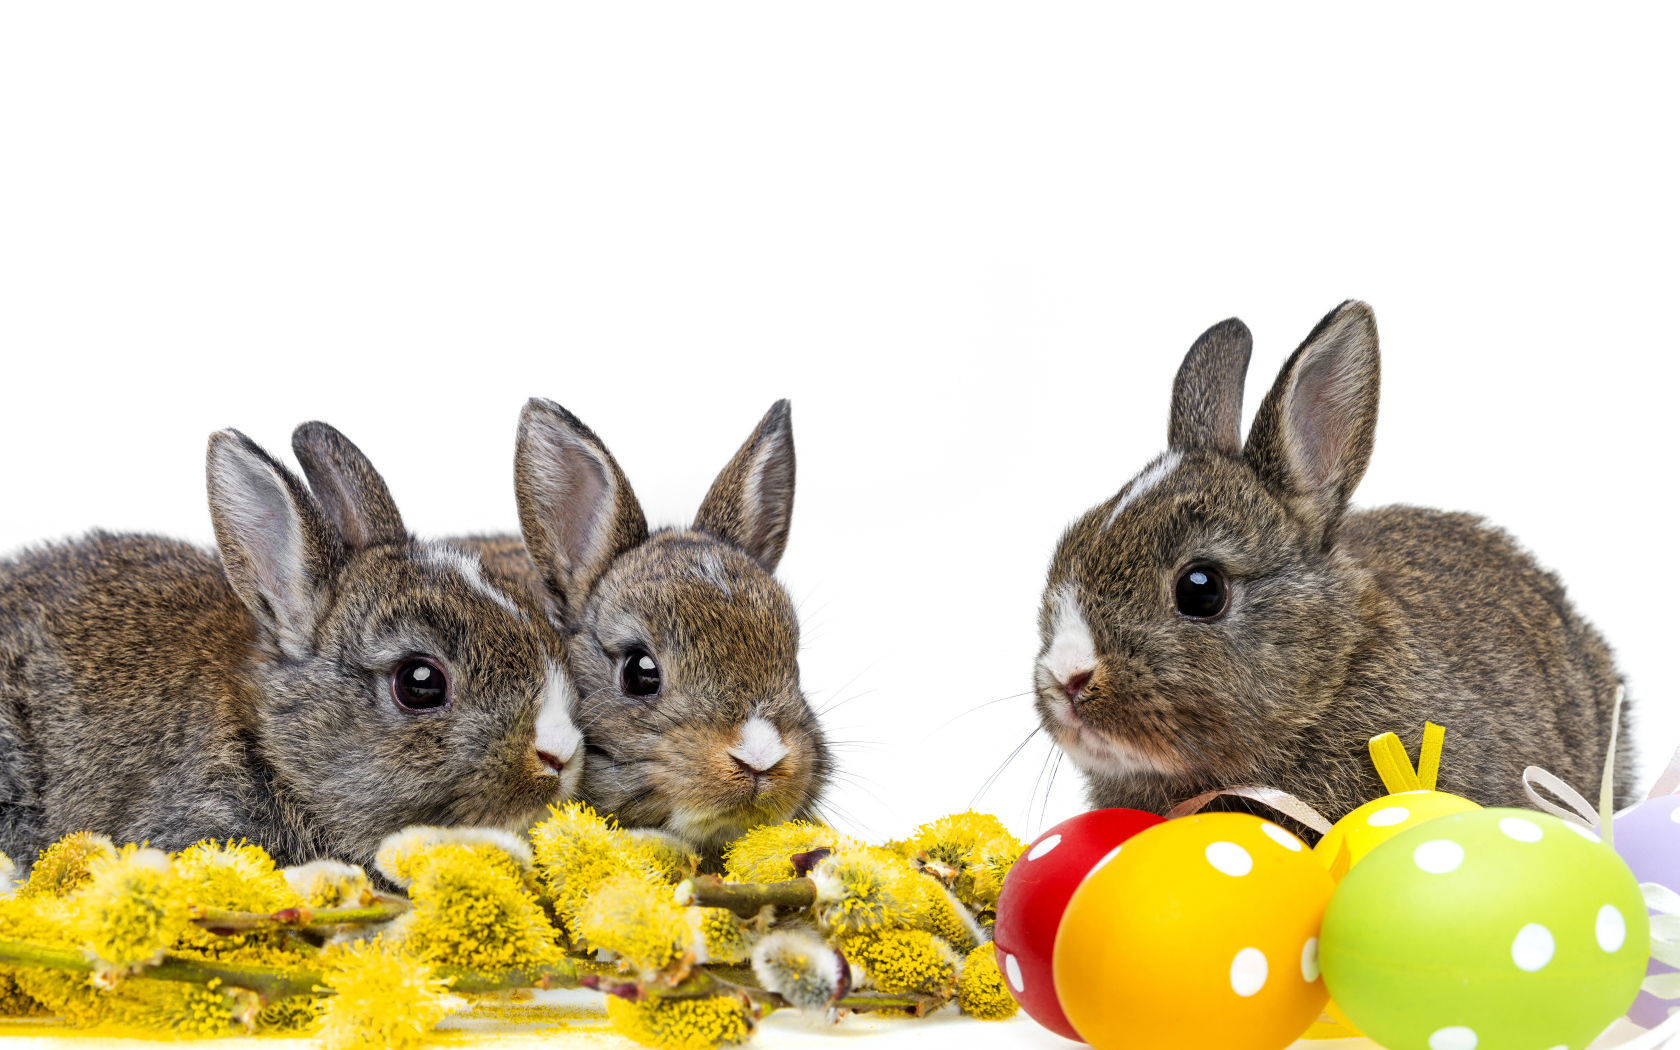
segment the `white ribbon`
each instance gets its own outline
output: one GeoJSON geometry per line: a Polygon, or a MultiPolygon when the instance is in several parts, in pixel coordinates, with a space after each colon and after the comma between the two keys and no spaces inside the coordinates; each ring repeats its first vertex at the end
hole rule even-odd
{"type": "Polygon", "coordinates": [[[1221,794],[1251,799],[1262,803],[1323,835],[1331,830],[1331,823],[1310,806],[1294,796],[1277,788],[1248,785],[1241,785],[1207,792],[1174,805],[1165,815],[1169,820],[1195,813],[1221,794]]]}
{"type": "Polygon", "coordinates": [[[1583,796],[1560,778],[1539,766],[1527,766],[1523,772],[1522,779],[1524,790],[1533,804],[1549,814],[1584,827],[1596,829],[1600,822],[1599,814],[1583,796]],[[1543,787],[1571,808],[1567,809],[1547,800],[1538,793],[1537,787],[1543,787]]]}

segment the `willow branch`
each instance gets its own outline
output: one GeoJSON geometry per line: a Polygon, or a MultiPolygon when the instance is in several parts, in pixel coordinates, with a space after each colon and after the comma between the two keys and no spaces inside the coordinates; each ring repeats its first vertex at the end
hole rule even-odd
{"type": "Polygon", "coordinates": [[[697,875],[679,884],[675,891],[677,903],[702,907],[726,908],[743,918],[753,918],[764,906],[795,907],[808,907],[816,901],[816,885],[809,877],[762,883],[729,883],[714,875],[697,875]]]}
{"type": "Polygon", "coordinates": [[[530,988],[543,989],[581,987],[577,965],[567,958],[556,962],[537,967],[514,969],[492,973],[447,966],[433,966],[434,976],[452,979],[451,990],[470,994],[512,989],[530,988]]]}
{"type": "MultiPolygon", "coordinates": [[[[146,978],[204,984],[218,978],[224,985],[247,989],[257,993],[269,1002],[299,994],[309,994],[323,981],[323,975],[316,971],[283,969],[247,964],[219,962],[170,953],[158,964],[144,969],[139,976],[146,978]]],[[[0,941],[0,964],[91,973],[96,966],[80,952],[70,949],[59,949],[18,941],[0,941]]]]}
{"type": "MultiPolygon", "coordinates": [[[[637,982],[642,996],[649,998],[678,999],[706,998],[726,994],[742,995],[759,1004],[773,1008],[787,1008],[792,1005],[779,994],[756,985],[729,980],[719,974],[698,966],[686,980],[674,986],[665,987],[637,982]]],[[[945,998],[913,993],[860,992],[845,995],[831,1003],[836,1008],[858,1012],[891,1010],[905,1012],[918,1018],[949,1001],[945,998]]]]}
{"type": "Polygon", "coordinates": [[[283,909],[273,913],[242,912],[192,905],[193,923],[209,932],[227,934],[259,931],[327,928],[342,925],[384,922],[398,917],[409,909],[408,902],[395,898],[379,898],[368,906],[314,910],[305,906],[283,909]]]}

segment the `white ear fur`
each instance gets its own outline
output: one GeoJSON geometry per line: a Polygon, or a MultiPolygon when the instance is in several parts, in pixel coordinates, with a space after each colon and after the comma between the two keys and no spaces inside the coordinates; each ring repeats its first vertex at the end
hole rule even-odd
{"type": "Polygon", "coordinates": [[[207,459],[207,478],[213,523],[229,580],[255,615],[269,627],[284,650],[294,657],[307,653],[319,608],[320,593],[334,552],[323,520],[300,482],[241,433],[226,429],[211,436],[207,459]]]}

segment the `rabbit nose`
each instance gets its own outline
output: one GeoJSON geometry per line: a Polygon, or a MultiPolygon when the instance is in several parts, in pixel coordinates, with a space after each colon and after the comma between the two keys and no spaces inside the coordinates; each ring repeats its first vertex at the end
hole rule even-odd
{"type": "Polygon", "coordinates": [[[1080,692],[1091,680],[1093,672],[1090,668],[1069,674],[1061,683],[1064,691],[1070,701],[1076,700],[1080,692]]]}
{"type": "Polygon", "coordinates": [[[543,765],[557,775],[562,774],[565,767],[565,761],[555,755],[543,750],[537,750],[537,756],[543,765]]]}
{"type": "Polygon", "coordinates": [[[761,789],[769,774],[790,753],[778,730],[763,716],[753,716],[743,725],[735,743],[727,752],[738,768],[750,777],[756,789],[761,789]]]}
{"type": "Polygon", "coordinates": [[[730,756],[738,769],[747,775],[752,782],[756,793],[762,791],[769,778],[769,772],[774,766],[761,769],[732,754],[730,756]]]}

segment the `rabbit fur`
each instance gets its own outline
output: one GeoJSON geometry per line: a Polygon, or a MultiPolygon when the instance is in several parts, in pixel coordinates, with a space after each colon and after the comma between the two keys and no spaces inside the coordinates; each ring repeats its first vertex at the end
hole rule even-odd
{"type": "Polygon", "coordinates": [[[567,634],[566,656],[576,694],[575,721],[585,735],[587,755],[581,789],[583,798],[627,827],[658,829],[682,839],[714,863],[723,844],[756,824],[813,816],[832,763],[821,726],[801,692],[797,659],[799,629],[791,599],[772,574],[786,546],[794,491],[795,463],[789,402],[777,401],[715,480],[689,528],[649,529],[643,511],[616,460],[593,431],[557,403],[532,398],[521,417],[514,472],[523,537],[481,536],[451,540],[481,557],[487,572],[546,601],[555,624],[567,634]],[[658,692],[634,696],[624,688],[627,664],[645,658],[657,666],[658,692]]]}
{"type": "Polygon", "coordinates": [[[220,554],[156,536],[104,534],[32,548],[0,564],[0,849],[26,867],[41,848],[67,832],[90,830],[175,851],[201,839],[248,839],[284,865],[328,857],[369,867],[381,838],[410,824],[524,826],[579,785],[583,757],[564,678],[562,638],[527,591],[498,589],[468,553],[410,537],[381,477],[354,445],[325,423],[299,426],[293,444],[312,489],[244,435],[229,429],[210,436],[207,459],[209,502],[220,554]],[[393,675],[423,654],[447,677],[446,705],[421,711],[399,707],[393,675]]]}
{"type": "MultiPolygon", "coordinates": [[[[1240,438],[1243,383],[1252,345],[1248,329],[1235,318],[1211,327],[1189,350],[1173,385],[1167,452],[1066,530],[1053,556],[1040,610],[1041,649],[1035,668],[1035,706],[1043,726],[1085,775],[1091,805],[1162,811],[1201,792],[1246,783],[1289,790],[1332,820],[1384,792],[1367,753],[1368,738],[1393,730],[1415,753],[1426,719],[1448,729],[1438,788],[1487,805],[1525,805],[1521,770],[1538,764],[1583,789],[1597,786],[1609,745],[1613,698],[1621,681],[1606,643],[1572,608],[1561,583],[1505,533],[1473,515],[1404,506],[1349,512],[1347,503],[1371,459],[1377,415],[1379,362],[1375,316],[1364,303],[1349,300],[1328,314],[1287,361],[1254,418],[1246,444],[1240,438]],[[1210,619],[1181,614],[1177,581],[1197,566],[1210,567],[1227,579],[1227,607],[1210,619]]],[[[1617,797],[1631,799],[1631,734],[1623,731],[1617,756],[1617,797]]]]}

